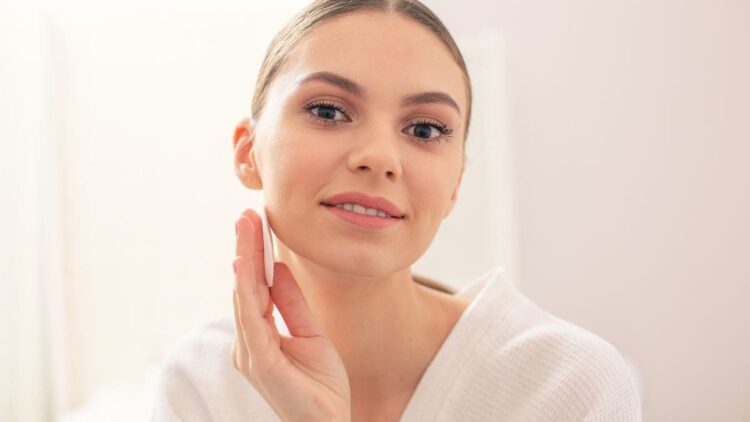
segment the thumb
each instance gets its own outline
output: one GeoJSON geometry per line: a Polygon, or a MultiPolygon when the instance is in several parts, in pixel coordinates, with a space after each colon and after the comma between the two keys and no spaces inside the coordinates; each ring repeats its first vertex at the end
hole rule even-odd
{"type": "Polygon", "coordinates": [[[282,316],[290,334],[295,337],[310,337],[323,336],[324,334],[317,321],[312,313],[302,292],[299,286],[288,267],[284,263],[278,262],[274,262],[274,275],[273,284],[270,288],[270,292],[272,299],[282,316]]]}

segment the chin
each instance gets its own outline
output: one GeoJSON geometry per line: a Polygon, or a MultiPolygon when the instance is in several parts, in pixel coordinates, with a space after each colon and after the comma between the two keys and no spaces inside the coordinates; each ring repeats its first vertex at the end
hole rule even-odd
{"type": "Polygon", "coordinates": [[[410,267],[419,256],[413,257],[400,250],[395,246],[388,244],[379,245],[350,237],[337,240],[330,239],[321,239],[317,233],[309,237],[302,235],[289,239],[292,243],[287,245],[280,239],[278,239],[280,246],[286,248],[294,255],[329,271],[337,273],[360,277],[384,277],[410,267]]]}

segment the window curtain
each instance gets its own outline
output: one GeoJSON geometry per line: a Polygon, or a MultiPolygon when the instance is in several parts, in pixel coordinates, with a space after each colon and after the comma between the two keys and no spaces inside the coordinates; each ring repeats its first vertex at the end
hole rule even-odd
{"type": "Polygon", "coordinates": [[[60,176],[51,110],[54,99],[50,85],[51,75],[46,62],[49,58],[49,29],[42,14],[29,4],[0,3],[0,260],[0,420],[32,422],[53,420],[66,403],[66,377],[64,371],[67,351],[63,329],[65,312],[61,298],[62,262],[61,234],[59,220],[60,176]]]}

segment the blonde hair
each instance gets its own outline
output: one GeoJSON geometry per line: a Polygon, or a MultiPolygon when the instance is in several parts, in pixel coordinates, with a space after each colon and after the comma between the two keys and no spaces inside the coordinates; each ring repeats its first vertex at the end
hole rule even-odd
{"type": "Polygon", "coordinates": [[[269,45],[257,79],[251,107],[252,117],[257,120],[262,113],[266,100],[267,90],[274,77],[293,49],[298,43],[313,27],[326,21],[336,16],[357,11],[371,11],[396,12],[421,24],[429,29],[447,46],[463,73],[467,92],[467,109],[465,121],[464,142],[466,142],[471,114],[472,93],[469,75],[461,53],[450,33],[444,25],[432,11],[418,0],[315,0],[291,19],[276,35],[269,45]]]}

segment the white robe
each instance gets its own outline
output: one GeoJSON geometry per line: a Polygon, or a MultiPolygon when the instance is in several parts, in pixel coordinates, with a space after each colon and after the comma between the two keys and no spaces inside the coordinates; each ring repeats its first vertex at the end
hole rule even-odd
{"type": "MultiPolygon", "coordinates": [[[[484,274],[455,294],[472,299],[422,377],[400,421],[521,421],[525,422],[570,421],[642,421],[641,404],[635,376],[624,358],[613,345],[595,334],[549,313],[532,302],[513,285],[501,267],[484,274]]],[[[255,389],[231,364],[231,348],[235,334],[234,317],[230,315],[198,327],[176,344],[165,357],[159,379],[151,422],[174,421],[219,421],[223,422],[280,421],[272,409],[255,389]]],[[[276,308],[275,318],[281,334],[289,334],[276,308]]]]}

